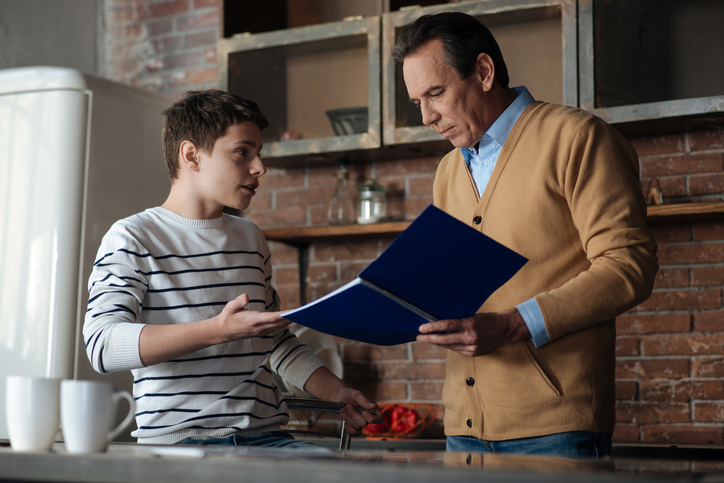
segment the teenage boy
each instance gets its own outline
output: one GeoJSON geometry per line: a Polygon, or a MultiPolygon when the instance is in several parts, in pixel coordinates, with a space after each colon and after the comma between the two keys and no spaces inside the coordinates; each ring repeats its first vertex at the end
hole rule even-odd
{"type": "Polygon", "coordinates": [[[94,368],[101,373],[132,370],[138,429],[131,434],[145,444],[199,443],[292,446],[303,444],[279,429],[288,421],[288,409],[279,388],[274,385],[272,371],[320,398],[349,404],[340,412],[352,434],[381,417],[375,403],[359,391],[351,388],[327,369],[311,350],[285,328],[290,322],[279,315],[280,300],[271,284],[270,250],[259,228],[248,220],[223,213],[225,206],[244,211],[249,205],[266,170],[259,156],[262,145],[260,131],[269,125],[255,103],[221,90],[190,91],[164,113],[163,148],[172,184],[166,203],[115,223],[103,238],[89,283],[90,295],[84,330],[87,353],[94,368]],[[359,413],[352,405],[369,410],[359,413]]]}

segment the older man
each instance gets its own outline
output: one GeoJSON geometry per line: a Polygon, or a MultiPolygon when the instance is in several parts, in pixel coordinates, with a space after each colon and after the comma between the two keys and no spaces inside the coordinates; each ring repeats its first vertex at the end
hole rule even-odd
{"type": "Polygon", "coordinates": [[[435,205],[530,259],[520,272],[486,301],[477,314],[467,319],[444,320],[423,325],[417,340],[449,349],[443,396],[448,450],[455,451],[488,451],[542,453],[570,456],[602,456],[610,453],[614,421],[614,371],[615,317],[649,297],[658,267],[654,238],[646,226],[646,208],[638,178],[638,157],[628,142],[615,130],[591,114],[578,109],[535,101],[525,87],[510,88],[505,62],[493,36],[478,20],[460,12],[424,16],[405,27],[392,54],[401,63],[409,97],[421,110],[423,121],[451,142],[455,148],[440,163],[433,188],[435,205]]]}

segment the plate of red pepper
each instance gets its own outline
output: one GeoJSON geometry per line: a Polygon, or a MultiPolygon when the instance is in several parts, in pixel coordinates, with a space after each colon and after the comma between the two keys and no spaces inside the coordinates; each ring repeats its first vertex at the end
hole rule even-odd
{"type": "Polygon", "coordinates": [[[437,413],[437,406],[429,404],[413,403],[378,403],[383,416],[383,422],[378,424],[370,424],[363,428],[363,433],[370,439],[389,439],[401,437],[411,437],[417,434],[430,425],[434,420],[437,413]]]}

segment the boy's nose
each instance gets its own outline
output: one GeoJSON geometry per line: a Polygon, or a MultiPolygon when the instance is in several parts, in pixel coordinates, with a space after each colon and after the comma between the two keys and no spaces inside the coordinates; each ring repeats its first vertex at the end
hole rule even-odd
{"type": "Polygon", "coordinates": [[[258,154],[252,161],[251,166],[252,175],[253,174],[259,177],[263,176],[267,172],[267,168],[258,154]]]}

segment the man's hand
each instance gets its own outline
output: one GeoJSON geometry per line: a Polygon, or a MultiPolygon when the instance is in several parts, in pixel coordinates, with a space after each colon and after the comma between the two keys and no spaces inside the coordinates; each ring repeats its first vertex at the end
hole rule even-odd
{"type": "Polygon", "coordinates": [[[532,336],[517,308],[509,311],[500,313],[478,313],[470,318],[442,320],[423,324],[419,329],[421,334],[417,336],[417,341],[437,345],[454,351],[466,356],[475,356],[489,354],[500,348],[532,336]]]}
{"type": "Polygon", "coordinates": [[[345,423],[345,431],[352,435],[360,434],[363,427],[371,423],[379,424],[384,420],[381,411],[377,404],[360,391],[352,388],[325,367],[323,366],[314,371],[305,384],[305,390],[324,400],[340,402],[348,405],[339,412],[345,423]],[[355,407],[359,407],[362,411],[358,411],[355,407]]]}

